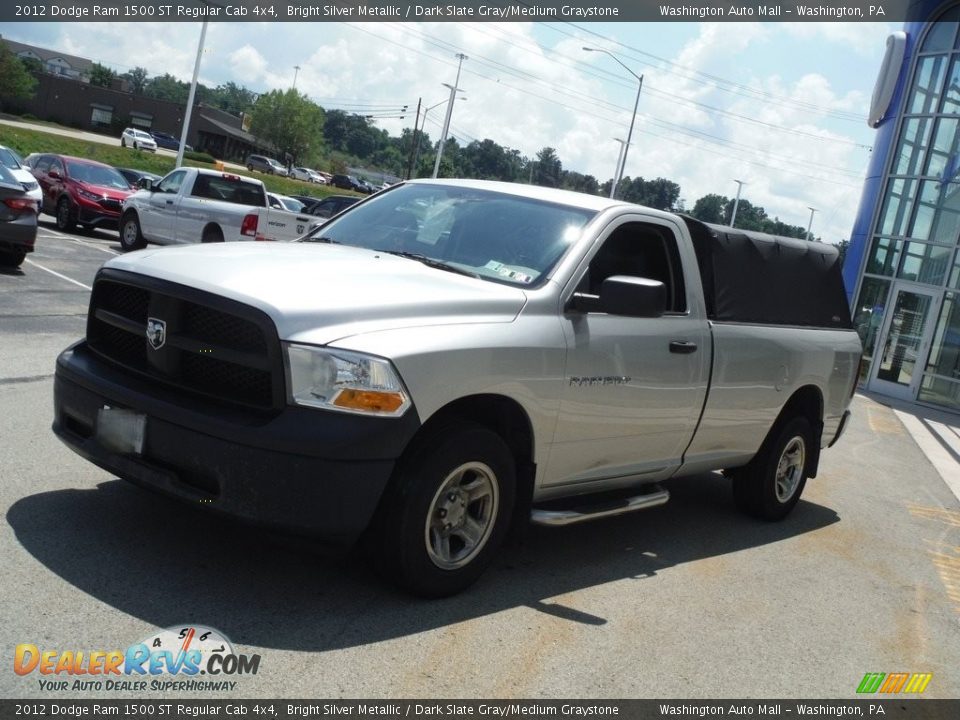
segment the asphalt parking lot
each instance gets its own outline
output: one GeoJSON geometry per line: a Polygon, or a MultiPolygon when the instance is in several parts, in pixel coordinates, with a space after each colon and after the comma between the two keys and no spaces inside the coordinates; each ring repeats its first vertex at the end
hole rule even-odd
{"type": "MultiPolygon", "coordinates": [[[[667,484],[673,499],[663,507],[615,519],[562,529],[531,529],[523,544],[510,547],[475,587],[457,598],[428,602],[408,598],[383,585],[355,555],[331,557],[148,493],[111,476],[73,454],[50,433],[54,360],[58,352],[83,334],[89,288],[99,264],[120,251],[115,233],[63,234],[44,217],[35,252],[19,271],[0,271],[0,567],[0,641],[7,669],[0,674],[0,697],[85,698],[84,693],[41,690],[36,674],[23,677],[9,671],[14,646],[29,642],[50,650],[108,650],[125,647],[162,628],[193,622],[220,629],[241,652],[261,655],[259,671],[216,697],[535,698],[853,697],[865,672],[932,672],[926,697],[960,698],[960,503],[894,411],[873,399],[857,396],[851,428],[838,446],[824,453],[821,471],[786,522],[765,525],[737,514],[724,478],[710,474],[667,484]]],[[[143,697],[143,693],[116,692],[116,697],[143,697]]],[[[185,691],[177,697],[211,697],[185,691]]]]}

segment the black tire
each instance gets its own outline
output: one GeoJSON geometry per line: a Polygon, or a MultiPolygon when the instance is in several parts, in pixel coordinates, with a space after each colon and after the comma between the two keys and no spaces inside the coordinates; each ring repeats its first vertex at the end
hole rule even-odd
{"type": "Polygon", "coordinates": [[[122,138],[121,141],[121,146],[122,148],[126,148],[126,145],[125,138],[122,138]]]}
{"type": "Polygon", "coordinates": [[[516,476],[514,459],[503,438],[486,428],[471,424],[456,424],[432,433],[399,463],[370,532],[366,547],[380,573],[411,593],[424,597],[444,597],[458,593],[474,583],[489,565],[503,541],[512,515],[515,496],[516,476]]]}
{"type": "Polygon", "coordinates": [[[253,172],[254,169],[252,165],[247,165],[247,168],[249,172],[253,172]]]}
{"type": "Polygon", "coordinates": [[[811,455],[814,451],[812,426],[806,417],[796,417],[774,428],[753,460],[746,466],[732,471],[734,499],[739,509],[744,513],[763,520],[774,521],[782,520],[790,513],[799,500],[806,482],[811,455]]]}
{"type": "Polygon", "coordinates": [[[26,251],[22,249],[11,249],[0,252],[0,266],[14,268],[19,267],[23,262],[26,256],[26,251]]]}
{"type": "Polygon", "coordinates": [[[65,196],[61,196],[57,204],[56,213],[56,228],[64,232],[69,232],[73,230],[76,223],[69,199],[65,196]]]}
{"type": "Polygon", "coordinates": [[[221,230],[217,227],[209,227],[204,230],[201,240],[202,243],[211,243],[224,242],[224,238],[221,230]]]}
{"type": "Polygon", "coordinates": [[[136,213],[130,212],[122,218],[119,232],[121,248],[125,251],[132,251],[144,248],[146,245],[136,213]]]}

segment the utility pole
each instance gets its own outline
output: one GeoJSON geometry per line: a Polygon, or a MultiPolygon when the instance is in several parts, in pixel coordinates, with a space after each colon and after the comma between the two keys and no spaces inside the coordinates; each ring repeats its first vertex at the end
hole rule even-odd
{"type": "Polygon", "coordinates": [[[807,240],[812,242],[811,230],[814,213],[818,210],[812,207],[808,206],[808,209],[811,211],[807,230],[807,240]]]}
{"type": "Polygon", "coordinates": [[[612,138],[620,144],[620,148],[615,173],[611,182],[610,198],[613,200],[618,186],[618,180],[621,176],[623,164],[626,152],[627,142],[619,138],[612,138]]]}
{"type": "Polygon", "coordinates": [[[437,153],[432,177],[437,179],[444,147],[448,132],[454,103],[456,94],[459,90],[459,79],[463,61],[469,58],[465,55],[459,52],[456,57],[459,59],[458,68],[455,82],[453,86],[445,85],[450,88],[450,96],[440,142],[437,153]]]}
{"type": "Polygon", "coordinates": [[[739,180],[735,179],[733,180],[738,184],[738,188],[730,222],[730,227],[735,227],[735,222],[742,186],[747,183],[739,180]]]}
{"type": "Polygon", "coordinates": [[[410,149],[408,165],[405,179],[410,179],[412,175],[415,159],[415,153],[418,153],[420,141],[419,138],[418,128],[422,98],[418,98],[418,102],[413,132],[413,136],[411,139],[411,149],[410,149]]]}
{"type": "Polygon", "coordinates": [[[294,67],[295,73],[292,85],[292,89],[295,89],[296,85],[297,75],[300,69],[301,69],[299,65],[295,65],[294,67]]]}

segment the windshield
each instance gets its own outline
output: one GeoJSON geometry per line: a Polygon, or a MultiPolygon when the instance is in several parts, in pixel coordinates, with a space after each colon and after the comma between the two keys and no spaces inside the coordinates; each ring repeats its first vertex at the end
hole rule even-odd
{"type": "Polygon", "coordinates": [[[110,167],[67,161],[66,165],[69,176],[74,180],[97,186],[126,190],[130,190],[130,185],[116,169],[110,167]]]}
{"type": "Polygon", "coordinates": [[[572,244],[579,238],[583,227],[595,215],[593,211],[484,190],[436,185],[409,184],[399,187],[374,198],[317,229],[307,240],[318,240],[388,252],[411,254],[439,262],[492,281],[521,286],[532,286],[548,273],[572,244]]]}
{"type": "Polygon", "coordinates": [[[284,208],[289,211],[297,213],[301,212],[305,204],[293,198],[282,196],[279,199],[284,208]]]}
{"type": "Polygon", "coordinates": [[[7,148],[0,148],[0,164],[10,169],[21,169],[21,163],[17,155],[7,148]]]}

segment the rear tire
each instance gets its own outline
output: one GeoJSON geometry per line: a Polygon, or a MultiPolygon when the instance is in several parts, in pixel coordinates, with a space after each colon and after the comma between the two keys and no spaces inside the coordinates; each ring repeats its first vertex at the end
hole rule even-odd
{"type": "Polygon", "coordinates": [[[462,423],[446,427],[427,436],[398,465],[372,528],[368,548],[379,571],[409,592],[424,597],[444,597],[460,592],[475,582],[490,564],[505,536],[513,510],[516,481],[515,461],[501,436],[479,425],[462,423]]]}
{"type": "Polygon", "coordinates": [[[18,268],[23,262],[26,256],[26,251],[21,249],[13,249],[0,252],[0,266],[14,268],[18,268]]]}
{"type": "Polygon", "coordinates": [[[142,235],[141,226],[140,228],[138,217],[135,213],[131,213],[123,217],[121,222],[120,233],[120,242],[121,246],[124,251],[132,251],[140,249],[146,246],[146,242],[142,235]]]}
{"type": "Polygon", "coordinates": [[[756,518],[771,521],[781,520],[789,514],[800,499],[807,478],[809,461],[814,451],[812,428],[808,418],[800,416],[781,424],[774,429],[752,461],[747,466],[732,471],[734,500],[741,511],[756,518]]]}

